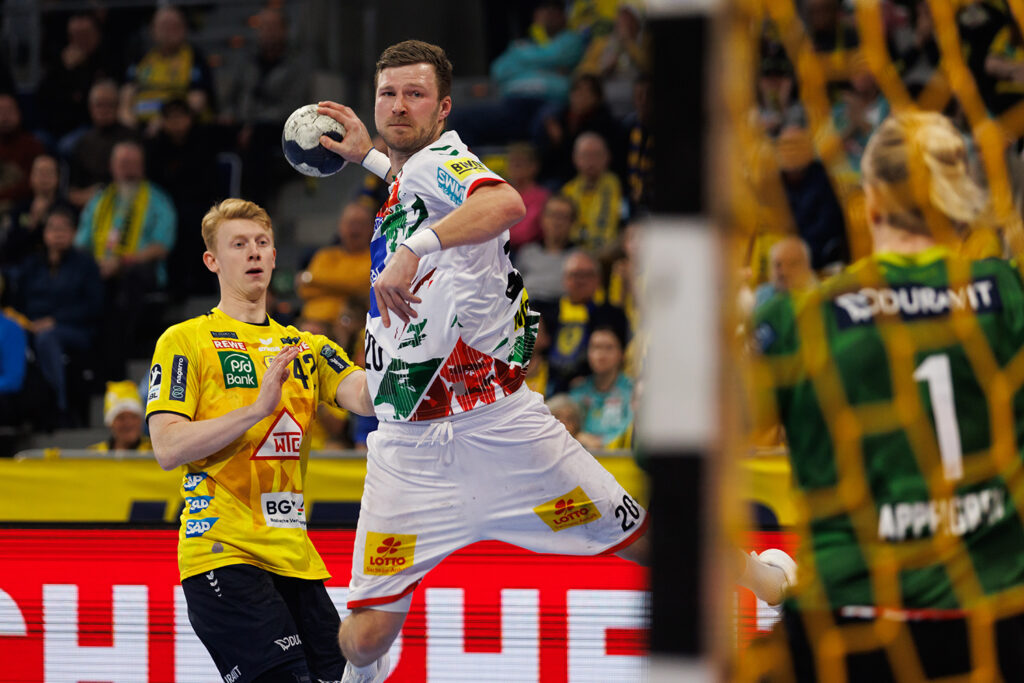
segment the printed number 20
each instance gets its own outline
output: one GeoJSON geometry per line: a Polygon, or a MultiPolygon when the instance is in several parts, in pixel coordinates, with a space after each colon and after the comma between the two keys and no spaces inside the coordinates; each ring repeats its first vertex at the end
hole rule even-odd
{"type": "Polygon", "coordinates": [[[627,531],[637,524],[635,520],[639,519],[640,513],[639,507],[634,500],[625,494],[622,499],[622,504],[615,507],[615,516],[618,520],[621,516],[621,527],[623,531],[627,531]]]}
{"type": "Polygon", "coordinates": [[[927,382],[937,434],[941,459],[946,480],[953,481],[960,479],[963,475],[963,458],[960,434],[956,416],[950,360],[947,354],[929,355],[915,370],[913,378],[919,382],[927,382]]]}

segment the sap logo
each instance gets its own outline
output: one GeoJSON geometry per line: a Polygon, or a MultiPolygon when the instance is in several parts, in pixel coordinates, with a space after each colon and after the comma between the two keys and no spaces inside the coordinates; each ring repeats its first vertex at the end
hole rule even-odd
{"type": "Polygon", "coordinates": [[[292,647],[302,645],[300,637],[296,634],[287,636],[281,639],[275,639],[275,643],[284,651],[286,651],[292,647]]]}
{"type": "Polygon", "coordinates": [[[213,498],[214,497],[202,495],[204,496],[186,497],[185,501],[188,509],[188,513],[194,514],[208,508],[213,498]]]}
{"type": "Polygon", "coordinates": [[[237,334],[232,331],[219,332],[215,331],[211,331],[211,336],[214,338],[237,339],[237,334]]]}
{"type": "Polygon", "coordinates": [[[244,351],[246,350],[246,346],[244,342],[232,340],[213,339],[213,346],[218,349],[224,349],[244,351]]]}
{"type": "Polygon", "coordinates": [[[465,195],[465,189],[457,179],[453,177],[442,168],[437,168],[437,182],[438,186],[453,203],[460,205],[463,203],[465,195]]]}
{"type": "Polygon", "coordinates": [[[149,388],[147,397],[147,401],[153,401],[159,398],[159,393],[162,380],[162,369],[160,364],[154,364],[151,369],[149,379],[149,388]]]}
{"type": "Polygon", "coordinates": [[[232,670],[223,676],[225,683],[234,683],[241,677],[241,673],[239,668],[237,665],[231,669],[232,670]]]}
{"type": "Polygon", "coordinates": [[[219,519],[219,517],[213,517],[215,518],[194,519],[186,521],[186,538],[200,537],[210,530],[219,519]]]}
{"type": "Polygon", "coordinates": [[[277,493],[261,494],[261,503],[267,526],[281,528],[302,528],[306,526],[306,520],[304,512],[304,495],[300,492],[281,492],[277,493]]]}
{"type": "Polygon", "coordinates": [[[194,491],[200,483],[208,477],[208,473],[203,472],[191,473],[185,475],[183,487],[185,491],[194,491]]]}

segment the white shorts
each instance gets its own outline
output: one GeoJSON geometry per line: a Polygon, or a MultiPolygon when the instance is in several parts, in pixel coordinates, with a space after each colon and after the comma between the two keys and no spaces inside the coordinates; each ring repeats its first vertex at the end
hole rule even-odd
{"type": "Polygon", "coordinates": [[[354,548],[348,608],[379,606],[383,609],[406,609],[409,605],[389,605],[411,594],[426,573],[454,551],[480,540],[499,540],[537,552],[579,555],[611,554],[629,545],[644,532],[648,515],[604,467],[577,442],[549,412],[540,395],[524,387],[512,395],[444,422],[384,423],[368,437],[367,470],[354,548]]]}

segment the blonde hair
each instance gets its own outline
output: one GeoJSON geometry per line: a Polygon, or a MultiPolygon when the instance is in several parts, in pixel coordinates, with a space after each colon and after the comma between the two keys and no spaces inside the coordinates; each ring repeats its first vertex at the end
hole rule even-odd
{"type": "Polygon", "coordinates": [[[861,164],[865,184],[875,193],[877,206],[887,223],[908,231],[935,237],[958,236],[980,220],[989,208],[987,194],[969,175],[967,149],[963,137],[947,117],[934,112],[909,112],[891,115],[883,122],[869,140],[861,164]]]}
{"type": "Polygon", "coordinates": [[[261,225],[273,236],[272,222],[266,210],[251,201],[235,198],[228,198],[211,207],[203,218],[201,224],[202,236],[208,251],[214,251],[217,231],[221,223],[227,220],[240,219],[251,220],[261,225]]]}

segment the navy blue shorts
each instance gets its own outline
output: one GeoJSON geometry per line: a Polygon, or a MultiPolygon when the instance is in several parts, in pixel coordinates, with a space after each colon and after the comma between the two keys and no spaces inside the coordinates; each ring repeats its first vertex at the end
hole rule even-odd
{"type": "Polygon", "coordinates": [[[340,617],[325,588],[323,581],[284,577],[247,564],[238,564],[218,568],[210,572],[190,577],[182,581],[191,626],[209,652],[222,677],[231,683],[247,683],[264,672],[290,662],[304,661],[313,680],[340,681],[346,663],[337,640],[340,617]]]}

